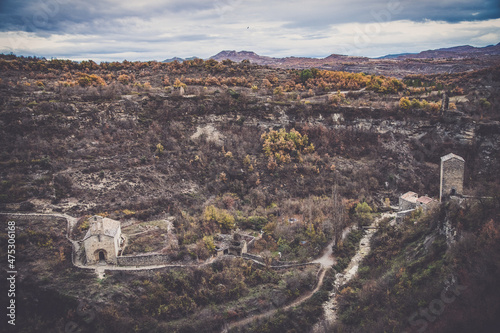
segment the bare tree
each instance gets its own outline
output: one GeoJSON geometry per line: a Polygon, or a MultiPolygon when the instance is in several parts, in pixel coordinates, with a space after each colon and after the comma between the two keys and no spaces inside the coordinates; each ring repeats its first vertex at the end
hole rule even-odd
{"type": "Polygon", "coordinates": [[[340,243],[342,236],[343,230],[346,226],[346,213],[345,208],[340,197],[338,193],[337,184],[332,188],[331,207],[331,214],[330,218],[331,222],[331,226],[333,229],[333,235],[334,245],[336,246],[340,243]]]}

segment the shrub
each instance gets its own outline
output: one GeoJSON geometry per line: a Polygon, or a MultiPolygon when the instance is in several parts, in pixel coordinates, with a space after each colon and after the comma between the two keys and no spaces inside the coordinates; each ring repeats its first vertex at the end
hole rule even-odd
{"type": "Polygon", "coordinates": [[[215,246],[214,241],[212,236],[204,236],[203,239],[203,241],[207,250],[211,253],[213,253],[215,249],[215,246]]]}
{"type": "Polygon", "coordinates": [[[90,75],[83,73],[77,73],[78,77],[77,82],[80,86],[84,87],[93,86],[105,86],[106,82],[99,76],[94,74],[90,75]]]}
{"type": "Polygon", "coordinates": [[[265,154],[269,159],[268,168],[273,169],[279,165],[291,162],[292,158],[299,158],[302,153],[306,154],[314,152],[314,145],[308,143],[308,139],[307,135],[303,135],[294,129],[291,129],[289,133],[284,129],[277,130],[279,131],[271,130],[270,132],[262,134],[261,138],[264,142],[263,147],[265,154]]]}
{"type": "Polygon", "coordinates": [[[131,81],[132,83],[132,81],[131,77],[125,74],[121,74],[118,78],[118,81],[124,85],[126,85],[130,83],[131,81]]]}
{"type": "Polygon", "coordinates": [[[283,89],[281,86],[279,86],[275,88],[273,92],[274,95],[276,95],[280,96],[284,94],[283,89]]]}
{"type": "Polygon", "coordinates": [[[355,215],[357,219],[360,226],[365,226],[370,224],[372,220],[372,215],[371,217],[372,210],[370,206],[365,202],[361,203],[358,203],[355,208],[355,215]]]}
{"type": "Polygon", "coordinates": [[[156,156],[162,155],[164,151],[164,146],[160,143],[159,142],[156,146],[155,155],[156,156]]]}
{"type": "Polygon", "coordinates": [[[227,210],[223,209],[219,209],[212,205],[205,207],[204,214],[204,220],[207,222],[214,222],[224,231],[229,231],[235,227],[235,219],[227,210]]]}
{"type": "Polygon", "coordinates": [[[408,110],[411,106],[412,104],[410,100],[406,97],[402,97],[399,102],[399,106],[401,109],[408,110]]]}
{"type": "Polygon", "coordinates": [[[174,83],[173,87],[176,88],[186,88],[186,84],[182,83],[179,78],[176,78],[174,82],[174,83]]]}

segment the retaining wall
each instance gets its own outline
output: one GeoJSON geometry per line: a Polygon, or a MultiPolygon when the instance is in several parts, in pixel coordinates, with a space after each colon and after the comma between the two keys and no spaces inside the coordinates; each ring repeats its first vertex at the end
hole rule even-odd
{"type": "Polygon", "coordinates": [[[146,255],[122,256],[117,257],[117,264],[120,266],[141,266],[158,265],[162,265],[170,263],[171,259],[169,255],[163,254],[150,254],[146,255]]]}

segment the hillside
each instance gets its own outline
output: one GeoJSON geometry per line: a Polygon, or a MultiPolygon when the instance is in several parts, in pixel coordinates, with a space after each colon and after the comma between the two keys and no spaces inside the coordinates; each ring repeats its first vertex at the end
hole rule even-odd
{"type": "MultiPolygon", "coordinates": [[[[466,159],[465,193],[482,197],[498,198],[500,163],[500,67],[433,75],[406,75],[404,71],[393,77],[312,68],[304,70],[272,67],[245,62],[194,59],[177,62],[122,62],[102,63],[1,56],[0,61],[0,210],[4,213],[45,213],[58,218],[9,215],[18,222],[20,328],[26,331],[61,331],[70,320],[88,332],[168,332],[220,331],[224,325],[274,309],[284,308],[316,289],[320,290],[290,315],[308,329],[322,316],[321,305],[334,278],[333,270],[309,264],[299,268],[273,269],[273,262],[311,263],[335,240],[340,241],[347,226],[362,225],[390,203],[396,206],[400,195],[410,190],[433,197],[439,196],[439,157],[452,152],[466,159]],[[105,277],[97,279],[93,271],[74,267],[70,239],[81,240],[89,226],[88,218],[95,214],[120,221],[131,242],[127,251],[136,254],[160,252],[171,257],[173,267],[135,271],[106,270],[105,277]],[[236,257],[211,261],[218,235],[238,231],[257,237],[250,254],[262,256],[262,264],[236,257]],[[87,304],[97,316],[87,322],[78,304],[87,304]],[[75,226],[71,228],[56,213],[74,217],[75,226]],[[328,283],[320,289],[315,281],[322,273],[328,283]],[[172,230],[161,229],[159,221],[172,221],[172,230]],[[443,92],[449,97],[449,108],[442,108],[443,92]],[[166,246],[170,236],[176,238],[177,246],[166,246]]],[[[405,245],[397,240],[433,234],[434,230],[395,231],[386,226],[377,237],[376,251],[398,253],[405,245]]],[[[455,226],[479,237],[490,218],[496,231],[498,207],[488,202],[468,209],[484,211],[480,225],[455,226]]],[[[345,249],[340,245],[335,255],[347,262],[355,251],[361,233],[345,238],[345,249]]],[[[357,292],[363,282],[379,283],[379,273],[368,276],[366,267],[351,288],[357,292]]],[[[342,304],[342,325],[357,331],[359,322],[349,321],[349,307],[342,304]]],[[[472,277],[478,281],[493,279],[499,272],[493,267],[472,277]]],[[[405,326],[380,320],[380,331],[405,326]]],[[[492,245],[470,254],[472,259],[483,256],[483,250],[498,250],[492,245]]],[[[7,234],[0,236],[1,254],[6,256],[7,234]]],[[[351,296],[361,302],[374,296],[367,292],[351,296]]],[[[425,273],[429,284],[439,277],[425,273]]],[[[439,325],[454,327],[448,319],[439,325]]],[[[423,274],[425,267],[411,266],[423,274]]],[[[299,58],[289,58],[283,62],[293,63],[299,58]]],[[[10,220],[2,215],[2,224],[10,220]]],[[[397,315],[406,315],[407,307],[397,315]]],[[[283,320],[284,311],[276,314],[283,320]]]]}
{"type": "Polygon", "coordinates": [[[499,283],[498,276],[500,267],[499,244],[500,229],[497,223],[499,215],[498,201],[457,200],[450,202],[431,213],[423,216],[414,215],[408,218],[402,228],[387,223],[378,230],[372,242],[372,250],[360,267],[358,277],[339,290],[339,322],[327,331],[340,332],[380,332],[390,330],[410,332],[497,332],[500,312],[498,287],[499,283]]]}

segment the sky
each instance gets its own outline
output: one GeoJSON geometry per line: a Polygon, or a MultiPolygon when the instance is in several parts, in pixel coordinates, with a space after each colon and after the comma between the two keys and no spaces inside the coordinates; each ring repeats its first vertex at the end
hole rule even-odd
{"type": "Polygon", "coordinates": [[[0,0],[0,53],[78,60],[111,61],[162,60],[174,57],[192,57],[208,58],[223,50],[253,51],[261,55],[277,57],[293,56],[324,57],[335,54],[372,57],[462,45],[481,47],[500,43],[500,0],[355,0],[345,1],[333,0],[283,1],[261,0],[133,0],[0,0]]]}

